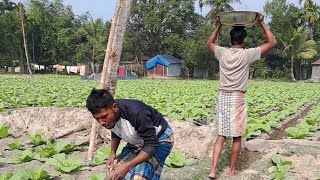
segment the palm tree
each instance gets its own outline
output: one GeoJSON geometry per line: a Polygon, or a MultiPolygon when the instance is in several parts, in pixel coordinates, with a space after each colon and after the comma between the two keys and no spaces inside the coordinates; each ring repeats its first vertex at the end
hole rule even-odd
{"type": "Polygon", "coordinates": [[[21,1],[20,2],[19,4],[18,2],[19,14],[21,24],[21,28],[23,39],[25,55],[27,64],[27,66],[29,73],[31,76],[32,78],[32,73],[30,65],[28,50],[27,45],[27,39],[25,29],[25,18],[26,20],[25,14],[24,7],[21,1]]]}
{"type": "MultiPolygon", "coordinates": [[[[320,20],[320,15],[319,10],[320,12],[320,7],[312,0],[304,0],[303,6],[304,16],[305,19],[308,25],[310,32],[310,39],[313,40],[314,38],[314,26],[317,21],[320,20]]],[[[299,0],[299,3],[302,4],[303,0],[299,0]]]]}
{"type": "Polygon", "coordinates": [[[0,15],[6,12],[7,11],[11,11],[15,9],[16,6],[17,5],[9,0],[2,0],[4,1],[0,2],[0,15]]]}
{"type": "Polygon", "coordinates": [[[309,5],[314,3],[313,0],[303,0],[299,0],[299,4],[303,4],[301,3],[304,1],[303,5],[304,3],[304,7],[308,7],[309,5]]]}
{"type": "Polygon", "coordinates": [[[288,31],[287,35],[288,36],[283,39],[279,38],[282,43],[284,47],[283,52],[286,57],[290,59],[291,67],[290,75],[292,81],[296,81],[294,74],[294,70],[293,65],[294,67],[294,61],[298,59],[299,60],[303,59],[304,60],[312,60],[316,55],[317,57],[316,45],[317,45],[315,41],[313,40],[308,40],[308,34],[306,30],[301,27],[297,28],[299,29],[294,30],[292,29],[288,31]]]}
{"type": "Polygon", "coordinates": [[[228,11],[232,11],[235,9],[229,4],[234,3],[241,3],[241,1],[239,0],[199,0],[199,5],[201,10],[204,5],[208,5],[212,7],[212,8],[206,16],[209,20],[210,24],[212,23],[217,15],[222,12],[228,11]]]}

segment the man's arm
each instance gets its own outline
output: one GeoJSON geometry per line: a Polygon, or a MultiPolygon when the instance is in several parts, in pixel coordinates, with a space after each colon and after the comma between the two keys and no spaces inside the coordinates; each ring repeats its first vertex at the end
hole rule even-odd
{"type": "Polygon", "coordinates": [[[131,169],[141,163],[149,160],[150,157],[154,155],[154,154],[157,150],[159,146],[159,140],[156,134],[156,131],[153,125],[153,122],[151,118],[151,112],[147,110],[143,110],[138,113],[138,114],[135,121],[132,125],[135,127],[140,136],[144,141],[144,145],[142,149],[139,153],[138,155],[128,162],[121,164],[117,164],[115,165],[114,178],[115,180],[122,179],[129,171],[131,169]]]}
{"type": "Polygon", "coordinates": [[[114,163],[114,161],[116,158],[116,153],[119,145],[121,141],[121,140],[122,139],[117,136],[112,132],[111,135],[111,150],[107,163],[106,161],[107,171],[109,171],[111,167],[114,163]]]}
{"type": "Polygon", "coordinates": [[[116,152],[120,143],[121,139],[112,132],[111,137],[112,135],[111,142],[111,155],[115,157],[116,156],[116,152]]]}
{"type": "Polygon", "coordinates": [[[140,151],[138,155],[130,161],[128,163],[129,169],[131,169],[139,164],[141,164],[143,162],[148,161],[150,157],[149,154],[143,151],[140,151]]]}
{"type": "Polygon", "coordinates": [[[261,50],[261,55],[265,54],[266,53],[275,46],[277,42],[276,43],[276,39],[272,33],[268,28],[264,22],[263,19],[264,21],[264,16],[261,14],[259,14],[258,21],[260,24],[264,32],[265,36],[267,42],[264,44],[259,46],[261,50]]]}
{"type": "Polygon", "coordinates": [[[216,40],[218,36],[222,26],[220,22],[219,18],[217,18],[216,28],[215,30],[210,37],[207,43],[210,50],[210,51],[214,53],[214,51],[217,45],[215,44],[215,40],[216,40]]]}
{"type": "Polygon", "coordinates": [[[128,165],[131,169],[132,168],[141,163],[149,160],[150,157],[154,155],[159,146],[159,142],[158,138],[156,134],[156,131],[153,125],[153,122],[151,118],[151,112],[147,110],[144,110],[139,112],[136,119],[136,129],[140,136],[144,141],[144,146],[138,155],[130,161],[129,160],[128,165]]]}
{"type": "Polygon", "coordinates": [[[142,151],[140,151],[139,154],[130,161],[122,164],[115,164],[114,167],[114,173],[112,179],[113,180],[118,180],[123,179],[130,170],[131,169],[140,164],[143,162],[148,161],[150,157],[146,152],[142,151]]]}

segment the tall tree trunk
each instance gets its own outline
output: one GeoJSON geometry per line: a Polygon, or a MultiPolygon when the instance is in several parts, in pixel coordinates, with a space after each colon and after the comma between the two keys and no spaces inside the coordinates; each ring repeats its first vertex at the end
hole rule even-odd
{"type": "Polygon", "coordinates": [[[295,77],[294,76],[294,57],[291,57],[291,70],[290,74],[291,78],[292,81],[296,81],[295,77]]]}
{"type": "Polygon", "coordinates": [[[94,78],[94,80],[96,76],[95,75],[95,48],[93,44],[92,51],[92,60],[90,64],[91,64],[92,71],[92,75],[94,78]]]}
{"type": "MultiPolygon", "coordinates": [[[[116,25],[118,21],[120,12],[120,9],[124,9],[125,5],[124,7],[125,4],[123,0],[118,0],[117,3],[115,10],[114,16],[113,16],[110,30],[108,42],[106,52],[103,66],[103,70],[101,74],[100,84],[100,88],[108,89],[104,83],[106,82],[107,72],[109,61],[110,54],[112,47],[114,39],[116,29],[116,25]]],[[[96,132],[97,126],[97,122],[93,120],[92,125],[90,137],[90,142],[87,157],[88,160],[92,160],[93,154],[93,152],[95,148],[96,132]]]]}
{"type": "Polygon", "coordinates": [[[107,89],[106,85],[107,71],[109,63],[110,55],[110,54],[112,47],[115,35],[116,26],[119,16],[120,9],[124,7],[121,7],[121,5],[122,1],[120,0],[117,1],[116,9],[114,15],[112,19],[110,31],[108,41],[105,57],[103,65],[103,69],[101,75],[100,84],[100,88],[103,89],[107,89]]]}
{"type": "Polygon", "coordinates": [[[25,32],[24,21],[25,16],[23,10],[24,12],[23,5],[21,2],[18,4],[19,8],[19,12],[21,24],[22,35],[23,35],[24,48],[27,64],[28,70],[30,75],[32,76],[32,71],[31,71],[29,59],[27,45],[27,41],[25,32]]]}
{"type": "Polygon", "coordinates": [[[116,83],[118,76],[118,68],[120,60],[122,50],[123,46],[124,35],[129,17],[132,4],[133,0],[126,0],[126,4],[122,4],[126,7],[122,10],[124,10],[124,13],[120,13],[121,16],[119,18],[117,23],[115,33],[116,31],[115,39],[114,39],[110,55],[110,59],[108,63],[107,77],[105,83],[104,82],[105,87],[103,88],[107,88],[109,92],[113,95],[115,94],[116,87],[116,83]]]}
{"type": "Polygon", "coordinates": [[[310,40],[314,40],[314,25],[312,24],[310,24],[310,40]]]}
{"type": "MultiPolygon", "coordinates": [[[[32,59],[33,67],[35,64],[35,45],[34,36],[34,32],[32,32],[32,59]]],[[[34,74],[35,72],[35,68],[33,68],[34,70],[34,74]]]]}
{"type": "Polygon", "coordinates": [[[302,72],[303,60],[300,60],[299,74],[299,78],[297,79],[302,80],[303,79],[302,76],[302,72]]]}
{"type": "Polygon", "coordinates": [[[304,80],[308,79],[307,76],[308,72],[308,68],[309,62],[308,64],[307,60],[304,60],[305,67],[304,65],[303,70],[303,76],[304,80]]]}

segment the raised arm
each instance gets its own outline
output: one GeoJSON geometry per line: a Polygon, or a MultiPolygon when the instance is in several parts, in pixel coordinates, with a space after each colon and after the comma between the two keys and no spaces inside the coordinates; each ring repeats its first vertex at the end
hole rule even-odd
{"type": "Polygon", "coordinates": [[[220,20],[221,19],[217,18],[216,28],[215,30],[210,37],[207,43],[209,48],[211,51],[212,52],[214,53],[214,51],[217,45],[215,44],[215,40],[216,40],[218,36],[222,26],[220,22],[220,20]]]}
{"type": "Polygon", "coordinates": [[[277,42],[276,43],[276,39],[272,33],[268,28],[264,22],[264,15],[260,14],[258,14],[258,21],[262,28],[264,32],[265,36],[267,42],[266,43],[259,46],[261,50],[261,53],[262,55],[266,53],[270,50],[275,46],[277,42]]]}

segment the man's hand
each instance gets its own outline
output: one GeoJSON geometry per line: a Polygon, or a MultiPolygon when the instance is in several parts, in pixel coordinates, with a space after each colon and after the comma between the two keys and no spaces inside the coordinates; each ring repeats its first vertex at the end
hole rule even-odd
{"type": "Polygon", "coordinates": [[[109,158],[106,163],[106,170],[108,174],[110,171],[111,171],[114,164],[114,163],[116,156],[115,154],[110,154],[109,158]]]}
{"type": "Polygon", "coordinates": [[[265,54],[266,53],[276,45],[276,40],[272,33],[268,28],[264,22],[263,23],[264,17],[265,16],[261,13],[259,13],[258,16],[258,21],[264,32],[266,39],[267,42],[266,43],[259,46],[261,51],[261,54],[265,54]]]}
{"type": "Polygon", "coordinates": [[[220,19],[220,17],[218,15],[216,18],[216,25],[215,23],[216,27],[221,26],[222,26],[220,19]]]}
{"type": "Polygon", "coordinates": [[[258,18],[258,22],[260,23],[264,21],[264,15],[261,13],[259,13],[257,14],[258,18]]]}
{"type": "Polygon", "coordinates": [[[113,175],[112,180],[120,180],[124,178],[130,170],[130,168],[128,164],[126,163],[123,163],[119,164],[115,164],[111,167],[113,167],[113,175]]]}
{"type": "Polygon", "coordinates": [[[215,44],[215,40],[216,40],[220,31],[222,27],[221,20],[220,22],[220,18],[218,15],[216,18],[216,28],[215,30],[210,37],[207,43],[208,46],[212,53],[213,52],[214,54],[214,50],[217,45],[215,44]]]}

